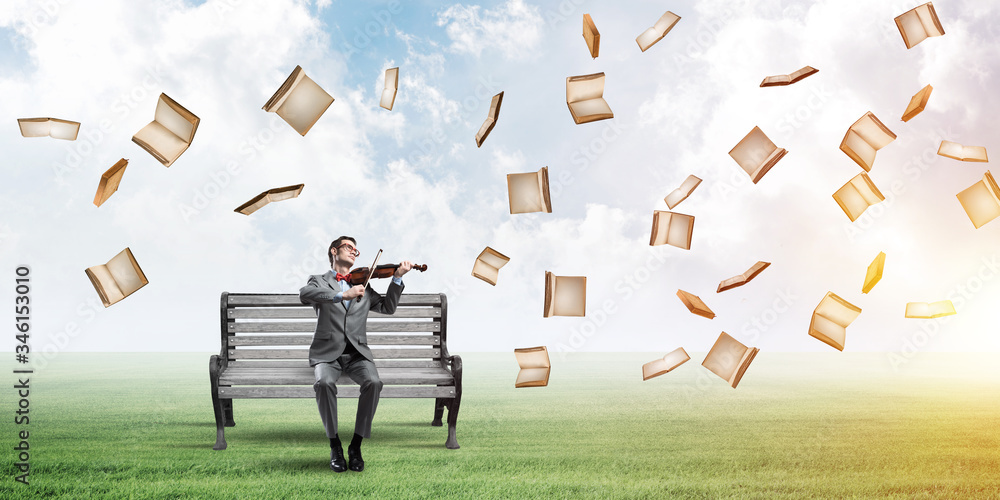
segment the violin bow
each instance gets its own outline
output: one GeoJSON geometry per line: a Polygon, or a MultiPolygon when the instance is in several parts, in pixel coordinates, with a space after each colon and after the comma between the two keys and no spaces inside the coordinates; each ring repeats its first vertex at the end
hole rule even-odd
{"type": "Polygon", "coordinates": [[[374,274],[377,262],[382,252],[382,249],[379,249],[374,260],[372,265],[370,268],[370,272],[367,278],[364,283],[364,286],[367,286],[373,274],[374,274]]]}

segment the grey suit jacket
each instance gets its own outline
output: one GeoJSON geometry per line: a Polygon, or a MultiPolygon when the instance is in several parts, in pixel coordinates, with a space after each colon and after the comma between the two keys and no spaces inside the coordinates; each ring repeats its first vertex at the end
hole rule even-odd
{"type": "Polygon", "coordinates": [[[318,316],[316,330],[309,351],[309,365],[313,366],[321,362],[334,362],[344,351],[348,341],[368,360],[375,361],[367,344],[366,325],[369,310],[385,314],[394,314],[404,287],[391,282],[384,297],[367,285],[364,296],[353,299],[349,308],[344,301],[336,301],[336,294],[342,291],[336,279],[336,275],[332,270],[322,275],[311,275],[306,286],[300,288],[300,300],[303,304],[312,305],[318,316]]]}

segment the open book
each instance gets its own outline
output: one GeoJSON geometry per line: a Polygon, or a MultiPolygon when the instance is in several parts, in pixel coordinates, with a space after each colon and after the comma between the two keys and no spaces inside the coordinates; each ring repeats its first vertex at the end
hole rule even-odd
{"type": "Polygon", "coordinates": [[[839,148],[867,172],[871,170],[877,151],[881,149],[896,139],[896,135],[892,132],[870,112],[867,112],[852,125],[846,133],[839,148]]]}
{"type": "Polygon", "coordinates": [[[117,162],[110,168],[102,174],[94,200],[94,204],[99,207],[117,190],[129,160],[123,158],[117,162]]]}
{"type": "Polygon", "coordinates": [[[276,202],[298,197],[304,187],[304,183],[285,187],[274,188],[261,193],[235,209],[234,211],[245,215],[249,215],[266,205],[272,202],[276,202]]]}
{"type": "Polygon", "coordinates": [[[929,2],[912,9],[894,18],[896,24],[908,50],[929,37],[941,36],[945,33],[932,3],[929,2]]]}
{"type": "Polygon", "coordinates": [[[384,89],[381,95],[380,103],[380,107],[384,108],[391,111],[393,107],[398,87],[398,81],[399,67],[386,69],[384,81],[384,89]]]}
{"type": "Polygon", "coordinates": [[[927,85],[915,94],[911,99],[902,117],[902,121],[906,122],[924,110],[933,89],[932,85],[927,85]]]}
{"type": "Polygon", "coordinates": [[[168,168],[189,147],[195,135],[200,119],[165,94],[161,93],[157,102],[153,121],[140,130],[132,137],[132,141],[148,152],[162,164],[168,168]]]}
{"type": "Polygon", "coordinates": [[[100,296],[103,304],[106,308],[120,301],[148,283],[147,279],[140,268],[129,248],[127,248],[115,256],[106,264],[87,268],[85,272],[100,296]]]}
{"type": "Polygon", "coordinates": [[[334,101],[333,97],[307,76],[300,66],[296,66],[290,75],[262,108],[268,112],[275,112],[294,129],[303,136],[308,132],[334,101]]]}
{"type": "Polygon", "coordinates": [[[654,246],[666,244],[680,248],[686,249],[690,249],[691,240],[693,232],[694,216],[666,211],[654,211],[651,233],[650,246],[654,246]]]}
{"type": "Polygon", "coordinates": [[[601,72],[596,74],[567,77],[566,82],[566,101],[575,123],[579,124],[613,118],[614,114],[603,97],[605,82],[605,74],[601,72]]]}
{"type": "Polygon", "coordinates": [[[598,57],[600,44],[600,34],[590,15],[591,14],[583,14],[583,36],[585,40],[592,58],[598,57]]]}
{"type": "Polygon", "coordinates": [[[77,139],[78,134],[81,124],[77,122],[55,118],[44,117],[40,118],[21,118],[17,119],[22,137],[49,137],[72,141],[77,139]]]}
{"type": "Polygon", "coordinates": [[[662,39],[676,24],[681,18],[670,11],[666,11],[652,27],[647,29],[636,38],[637,44],[643,53],[653,45],[662,39]]]}
{"type": "Polygon", "coordinates": [[[886,255],[884,252],[880,252],[869,266],[867,270],[865,280],[863,285],[862,292],[866,294],[879,282],[883,274],[884,266],[886,255]]]}
{"type": "Polygon", "coordinates": [[[973,162],[988,162],[986,147],[978,146],[964,146],[960,144],[943,139],[937,152],[938,155],[962,161],[973,162]]]}
{"type": "Polygon", "coordinates": [[[750,177],[754,185],[788,152],[784,149],[777,147],[762,131],[759,127],[755,127],[728,153],[750,177]]]}
{"type": "Polygon", "coordinates": [[[642,365],[643,381],[662,375],[671,371],[682,364],[690,360],[690,357],[682,347],[668,353],[662,358],[646,363],[642,365]]]}
{"type": "Polygon", "coordinates": [[[680,187],[679,187],[666,196],[664,199],[669,209],[672,209],[681,202],[685,200],[702,181],[703,180],[693,175],[689,175],[680,187]]]}
{"type": "Polygon", "coordinates": [[[739,383],[746,370],[758,352],[759,348],[746,346],[723,331],[707,355],[702,365],[726,381],[735,389],[739,383]]]}
{"type": "Polygon", "coordinates": [[[833,198],[853,222],[868,208],[886,199],[873,183],[870,178],[866,173],[862,172],[853,178],[833,194],[833,198]]]}
{"type": "Polygon", "coordinates": [[[905,318],[914,318],[931,319],[956,314],[953,304],[950,300],[944,300],[932,303],[920,302],[913,302],[907,303],[905,313],[905,318]]]}
{"type": "Polygon", "coordinates": [[[758,261],[745,272],[741,274],[724,280],[720,282],[717,289],[717,293],[741,286],[749,282],[770,265],[769,262],[758,261]]]}
{"type": "Polygon", "coordinates": [[[957,197],[976,229],[1000,216],[1000,188],[989,171],[984,174],[983,179],[957,194],[957,197]]]}
{"type": "Polygon", "coordinates": [[[498,270],[508,263],[510,259],[506,256],[487,246],[479,255],[476,259],[472,273],[473,276],[495,286],[498,278],[498,270]]]}
{"type": "Polygon", "coordinates": [[[510,214],[539,212],[552,213],[549,187],[547,166],[535,172],[508,174],[507,179],[510,214]]]}
{"type": "Polygon", "coordinates": [[[586,296],[586,276],[557,276],[546,270],[545,275],[545,289],[543,317],[560,316],[585,316],[586,296]]]}
{"type": "Polygon", "coordinates": [[[522,348],[515,348],[514,353],[520,369],[515,382],[515,388],[528,387],[542,387],[547,386],[547,384],[551,368],[546,346],[538,346],[540,347],[522,348]]]}
{"type": "Polygon", "coordinates": [[[501,106],[504,92],[502,91],[493,96],[487,118],[477,133],[475,138],[477,147],[481,147],[481,146],[489,134],[493,129],[498,119],[499,113],[501,106]]]}
{"type": "Polygon", "coordinates": [[[678,297],[691,313],[710,319],[712,319],[717,315],[697,296],[688,292],[678,289],[676,294],[678,297]]]}
{"type": "Polygon", "coordinates": [[[783,86],[795,83],[818,72],[818,70],[809,66],[804,66],[804,67],[790,74],[782,75],[768,76],[761,82],[760,87],[783,86]]]}
{"type": "Polygon", "coordinates": [[[846,328],[861,314],[861,309],[829,291],[814,310],[809,327],[809,335],[814,337],[843,352],[846,337],[846,328]]]}

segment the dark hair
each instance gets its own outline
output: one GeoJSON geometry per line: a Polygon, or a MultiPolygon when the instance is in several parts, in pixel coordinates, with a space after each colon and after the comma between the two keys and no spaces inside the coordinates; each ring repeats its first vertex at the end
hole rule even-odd
{"type": "Polygon", "coordinates": [[[350,240],[356,247],[357,243],[353,237],[347,236],[340,236],[332,242],[328,250],[328,257],[330,261],[331,267],[334,263],[334,257],[330,252],[342,244],[343,240],[350,240]]]}

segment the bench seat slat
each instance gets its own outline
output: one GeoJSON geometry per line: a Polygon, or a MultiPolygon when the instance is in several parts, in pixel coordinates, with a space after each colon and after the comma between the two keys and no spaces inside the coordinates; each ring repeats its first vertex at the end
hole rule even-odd
{"type": "MultiPolygon", "coordinates": [[[[309,350],[307,349],[228,349],[229,359],[296,359],[300,358],[307,359],[309,350]]],[[[441,349],[437,348],[387,348],[383,349],[372,349],[373,356],[377,359],[422,358],[440,358],[441,349]]]]}
{"type": "MultiPolygon", "coordinates": [[[[313,368],[232,368],[224,370],[220,376],[219,383],[225,385],[311,385],[316,381],[313,368]]],[[[452,374],[443,368],[384,368],[379,371],[379,376],[385,385],[414,385],[437,384],[454,385],[454,378],[452,374]]],[[[337,381],[337,387],[355,384],[345,373],[337,381]]]]}
{"type": "MultiPolygon", "coordinates": [[[[304,332],[313,333],[316,328],[316,322],[228,322],[228,333],[291,333],[304,332]]],[[[366,328],[367,332],[440,332],[440,322],[434,321],[368,321],[366,328]]]]}
{"type": "MultiPolygon", "coordinates": [[[[243,335],[229,337],[229,346],[275,346],[298,345],[310,345],[313,339],[312,335],[243,335]]],[[[440,336],[434,335],[367,335],[369,346],[380,345],[440,345],[440,336]]]]}
{"type": "MultiPolygon", "coordinates": [[[[294,386],[276,386],[262,387],[241,386],[237,387],[219,387],[219,394],[221,398],[315,398],[315,392],[312,387],[294,386]]],[[[381,391],[380,398],[454,398],[456,394],[454,386],[392,386],[386,385],[381,391]]],[[[346,397],[355,398],[359,397],[360,389],[357,385],[338,388],[338,397],[346,397]]]]}
{"type": "MultiPolygon", "coordinates": [[[[303,305],[300,300],[298,294],[247,294],[229,293],[227,302],[228,306],[273,306],[277,307],[292,306],[300,307],[303,305]]],[[[440,294],[402,294],[398,305],[405,306],[440,306],[441,302],[441,298],[440,294]]]]}
{"type": "MultiPolygon", "coordinates": [[[[311,306],[291,307],[262,307],[243,307],[232,309],[227,309],[227,316],[231,319],[316,319],[316,312],[311,306]]],[[[373,311],[369,311],[369,318],[441,318],[441,307],[398,307],[393,315],[387,315],[373,311]]]]}

